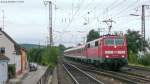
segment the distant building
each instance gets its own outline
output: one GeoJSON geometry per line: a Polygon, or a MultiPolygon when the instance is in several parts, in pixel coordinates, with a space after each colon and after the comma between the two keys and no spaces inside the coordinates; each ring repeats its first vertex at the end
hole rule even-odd
{"type": "Polygon", "coordinates": [[[0,50],[3,50],[5,57],[6,55],[9,59],[8,65],[9,64],[14,64],[16,69],[16,73],[17,75],[22,73],[23,71],[27,69],[28,64],[27,63],[27,58],[25,49],[20,47],[7,33],[0,29],[0,50]]]}
{"type": "Polygon", "coordinates": [[[0,84],[6,84],[6,83],[8,79],[8,64],[9,58],[0,53],[0,84]]]}

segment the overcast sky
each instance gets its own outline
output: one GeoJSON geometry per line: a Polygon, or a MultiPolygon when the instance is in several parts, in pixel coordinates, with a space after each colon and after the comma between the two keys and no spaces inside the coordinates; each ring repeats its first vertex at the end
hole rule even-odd
{"type": "MultiPolygon", "coordinates": [[[[141,15],[141,5],[144,4],[150,4],[150,0],[52,0],[53,4],[53,25],[54,43],[57,44],[61,43],[67,45],[75,45],[79,43],[83,42],[84,38],[91,28],[92,29],[98,30],[98,28],[105,28],[105,30],[107,30],[107,25],[101,21],[111,18],[117,23],[113,23],[113,26],[112,31],[121,31],[125,32],[128,28],[129,29],[140,31],[141,30],[141,26],[140,17],[131,16],[128,14],[137,14],[141,15]],[[87,25],[83,25],[84,23],[88,23],[87,25]]],[[[0,11],[4,10],[5,18],[5,27],[4,31],[5,31],[19,43],[31,43],[36,44],[40,43],[42,44],[46,44],[48,36],[48,6],[44,6],[43,0],[25,0],[24,3],[1,3],[0,6],[0,11]]],[[[147,31],[150,31],[148,28],[150,23],[150,17],[147,17],[148,16],[150,16],[150,9],[146,9],[146,33],[146,38],[150,37],[150,33],[147,31]]],[[[0,16],[0,25],[2,25],[2,13],[1,11],[0,16]]]]}

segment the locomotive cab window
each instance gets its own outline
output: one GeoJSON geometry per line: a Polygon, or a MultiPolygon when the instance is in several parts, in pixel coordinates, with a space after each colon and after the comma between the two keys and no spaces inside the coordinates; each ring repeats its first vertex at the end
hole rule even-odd
{"type": "Polygon", "coordinates": [[[123,39],[117,39],[119,38],[115,39],[115,44],[118,45],[123,45],[123,41],[124,43],[123,39]]]}
{"type": "Polygon", "coordinates": [[[114,40],[112,39],[105,39],[104,42],[105,40],[105,45],[110,46],[114,45],[114,40]]]}

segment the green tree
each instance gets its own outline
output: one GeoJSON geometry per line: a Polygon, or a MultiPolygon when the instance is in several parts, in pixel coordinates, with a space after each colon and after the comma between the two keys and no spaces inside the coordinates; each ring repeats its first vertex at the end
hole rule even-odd
{"type": "Polygon", "coordinates": [[[66,48],[63,44],[61,44],[58,46],[60,51],[60,54],[61,56],[66,48]]]}
{"type": "Polygon", "coordinates": [[[90,30],[89,34],[87,36],[87,42],[94,40],[98,38],[99,38],[99,33],[93,29],[91,30],[90,30]]]}
{"type": "Polygon", "coordinates": [[[28,50],[28,60],[31,62],[35,62],[42,65],[53,66],[57,64],[57,56],[59,56],[60,52],[60,51],[59,47],[46,47],[42,48],[35,48],[28,50]]]}
{"type": "MultiPolygon", "coordinates": [[[[128,52],[133,52],[133,53],[137,54],[139,50],[140,51],[144,51],[143,50],[145,51],[147,46],[148,46],[148,42],[146,40],[145,42],[141,34],[139,34],[139,31],[135,31],[127,30],[127,32],[126,36],[127,42],[128,52]]],[[[130,53],[128,53],[128,54],[129,54],[130,53]]]]}

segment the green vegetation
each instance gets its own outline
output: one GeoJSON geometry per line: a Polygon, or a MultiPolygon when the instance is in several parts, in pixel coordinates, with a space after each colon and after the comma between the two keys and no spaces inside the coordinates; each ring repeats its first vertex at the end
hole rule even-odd
{"type": "Polygon", "coordinates": [[[128,59],[129,63],[133,64],[137,64],[146,66],[150,66],[150,60],[149,62],[150,58],[150,53],[148,53],[146,49],[150,48],[149,47],[148,41],[144,41],[144,40],[141,35],[140,33],[139,35],[139,31],[134,31],[128,30],[126,36],[127,41],[128,53],[128,59]],[[141,54],[138,53],[141,52],[141,54]]]}
{"type": "Polygon", "coordinates": [[[60,53],[58,54],[63,55],[63,53],[66,48],[64,45],[60,44],[59,47],[60,53]]]}
{"type": "Polygon", "coordinates": [[[148,46],[148,42],[146,40],[145,42],[141,34],[139,34],[139,31],[134,31],[128,30],[126,35],[128,46],[127,45],[128,49],[129,52],[138,53],[140,51],[145,51],[147,46],[148,46]]]}
{"type": "Polygon", "coordinates": [[[29,62],[35,62],[41,65],[53,67],[57,64],[57,57],[58,57],[60,52],[59,47],[46,47],[44,48],[35,48],[28,50],[28,58],[29,62]]]}
{"type": "Polygon", "coordinates": [[[14,78],[16,75],[16,71],[15,64],[8,64],[8,77],[10,78],[14,78]]]}
{"type": "Polygon", "coordinates": [[[99,33],[93,29],[91,30],[90,30],[89,34],[87,36],[87,42],[94,40],[98,38],[99,38],[99,33]]]}

